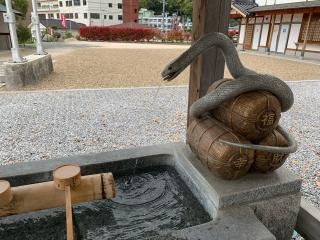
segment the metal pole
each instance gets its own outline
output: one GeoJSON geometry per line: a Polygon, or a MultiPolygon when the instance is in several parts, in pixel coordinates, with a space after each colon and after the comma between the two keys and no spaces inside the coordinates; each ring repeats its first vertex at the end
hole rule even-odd
{"type": "Polygon", "coordinates": [[[32,5],[33,11],[31,17],[32,24],[35,26],[36,34],[36,54],[41,55],[45,55],[48,54],[44,51],[42,43],[40,27],[40,22],[39,17],[37,11],[37,5],[36,0],[32,0],[32,5]]]}
{"type": "Polygon", "coordinates": [[[71,33],[71,11],[69,7],[69,30],[71,33]]]}
{"type": "Polygon", "coordinates": [[[13,62],[22,62],[26,61],[21,55],[20,53],[17,36],[16,27],[15,15],[14,14],[12,8],[11,0],[5,0],[7,12],[4,15],[3,13],[4,18],[4,22],[8,23],[9,27],[11,41],[12,47],[11,49],[12,59],[13,62]]]}
{"type": "Polygon", "coordinates": [[[100,20],[100,26],[101,26],[105,25],[103,23],[103,19],[104,15],[103,17],[104,14],[102,14],[102,4],[101,0],[100,1],[100,10],[99,14],[100,20]]]}
{"type": "Polygon", "coordinates": [[[163,0],[163,5],[162,20],[162,31],[165,32],[165,4],[166,4],[165,0],[163,0]]]}

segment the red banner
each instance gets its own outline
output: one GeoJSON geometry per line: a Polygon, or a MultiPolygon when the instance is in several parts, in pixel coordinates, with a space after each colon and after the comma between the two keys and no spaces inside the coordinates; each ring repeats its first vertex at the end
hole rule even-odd
{"type": "Polygon", "coordinates": [[[60,14],[61,23],[64,28],[66,28],[66,18],[64,14],[60,14]]]}

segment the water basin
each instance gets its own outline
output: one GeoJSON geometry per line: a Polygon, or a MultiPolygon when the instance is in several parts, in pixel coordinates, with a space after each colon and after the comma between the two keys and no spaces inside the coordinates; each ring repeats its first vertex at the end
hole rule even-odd
{"type": "MultiPolygon", "coordinates": [[[[74,218],[75,230],[77,239],[146,239],[175,230],[179,230],[208,222],[212,219],[195,197],[180,177],[176,170],[172,167],[166,166],[158,166],[158,167],[139,169],[134,172],[130,171],[120,173],[116,175],[116,187],[118,195],[115,199],[109,200],[103,200],[75,205],[74,210],[74,218]]],[[[0,239],[4,240],[21,239],[66,239],[65,224],[65,214],[64,209],[54,209],[8,217],[0,219],[0,239]]]]}

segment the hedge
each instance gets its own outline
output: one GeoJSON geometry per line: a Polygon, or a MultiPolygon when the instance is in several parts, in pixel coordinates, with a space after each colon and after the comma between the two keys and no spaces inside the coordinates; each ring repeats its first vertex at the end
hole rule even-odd
{"type": "Polygon", "coordinates": [[[159,36],[159,32],[157,30],[145,28],[113,27],[101,27],[92,26],[88,27],[81,27],[79,28],[79,32],[80,38],[87,40],[100,41],[142,41],[146,40],[148,41],[159,36]]]}
{"type": "Polygon", "coordinates": [[[191,34],[180,30],[172,30],[166,33],[161,33],[161,31],[157,29],[146,28],[132,27],[107,27],[91,26],[89,27],[80,27],[79,32],[79,39],[97,41],[144,41],[157,40],[174,42],[191,41],[191,34]]]}

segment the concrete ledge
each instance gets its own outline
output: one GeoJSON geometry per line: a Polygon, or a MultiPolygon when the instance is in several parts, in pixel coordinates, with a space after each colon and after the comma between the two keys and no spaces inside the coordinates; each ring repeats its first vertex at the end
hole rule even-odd
{"type": "Polygon", "coordinates": [[[51,55],[30,55],[24,58],[28,61],[21,63],[17,63],[5,62],[4,65],[5,76],[4,79],[8,90],[18,90],[25,86],[39,81],[50,74],[53,70],[53,65],[51,55]]]}
{"type": "Polygon", "coordinates": [[[184,236],[189,239],[272,239],[287,240],[291,239],[299,210],[301,194],[300,195],[301,180],[286,169],[282,168],[272,173],[267,174],[251,173],[240,179],[233,181],[224,180],[216,177],[206,168],[202,164],[191,151],[189,147],[183,143],[169,144],[116,151],[104,153],[90,154],[36,162],[17,164],[9,166],[0,166],[0,179],[6,179],[14,186],[39,182],[47,181],[52,179],[52,170],[61,165],[74,163],[81,166],[82,175],[95,174],[110,171],[115,174],[134,169],[143,169],[147,167],[166,166],[174,167],[180,176],[214,221],[205,226],[201,225],[193,227],[192,231],[182,232],[176,236],[184,236]],[[232,226],[225,234],[226,238],[211,233],[215,231],[221,232],[224,226],[232,226]],[[230,209],[242,209],[248,207],[256,216],[243,210],[237,213],[234,212],[227,218],[230,209]],[[251,225],[263,238],[257,234],[250,238],[248,233],[251,225]],[[201,231],[205,232],[198,237],[189,234],[201,231]],[[220,223],[219,217],[223,213],[227,214],[222,219],[220,223]],[[264,226],[270,231],[265,231],[264,226]]]}
{"type": "Polygon", "coordinates": [[[192,152],[188,146],[183,143],[168,144],[152,146],[100,153],[96,153],[42,161],[26,163],[21,163],[13,165],[0,166],[0,179],[7,179],[14,186],[52,180],[51,173],[55,168],[63,164],[72,163],[80,165],[83,175],[100,173],[107,169],[114,172],[125,171],[131,169],[134,161],[138,160],[138,167],[142,168],[150,166],[166,165],[175,166],[185,181],[199,185],[204,186],[201,190],[206,190],[213,202],[215,206],[219,209],[261,201],[283,195],[299,193],[301,188],[301,180],[296,176],[283,167],[272,173],[265,174],[257,173],[251,173],[237,180],[224,180],[215,176],[206,168],[201,163],[192,152]]]}
{"type": "Polygon", "coordinates": [[[213,175],[207,168],[203,167],[201,163],[187,145],[183,148],[175,148],[178,153],[178,158],[184,157],[190,163],[189,170],[193,166],[210,185],[215,193],[214,198],[215,205],[220,209],[247,203],[255,202],[277,197],[283,195],[295,193],[299,193],[301,188],[301,179],[291,173],[284,167],[281,168],[274,172],[265,174],[261,173],[252,172],[242,178],[235,180],[224,180],[213,175]]]}
{"type": "Polygon", "coordinates": [[[196,240],[200,239],[221,240],[229,240],[233,239],[242,240],[276,240],[275,236],[271,233],[268,230],[262,223],[258,221],[253,212],[250,208],[245,207],[241,208],[237,208],[224,211],[221,211],[216,219],[209,223],[204,224],[197,226],[184,229],[172,235],[178,239],[196,240]]]}
{"type": "Polygon", "coordinates": [[[306,239],[312,240],[316,240],[320,239],[320,210],[312,205],[312,204],[303,198],[302,198],[301,202],[301,206],[298,217],[296,228],[297,232],[306,239]]]}

